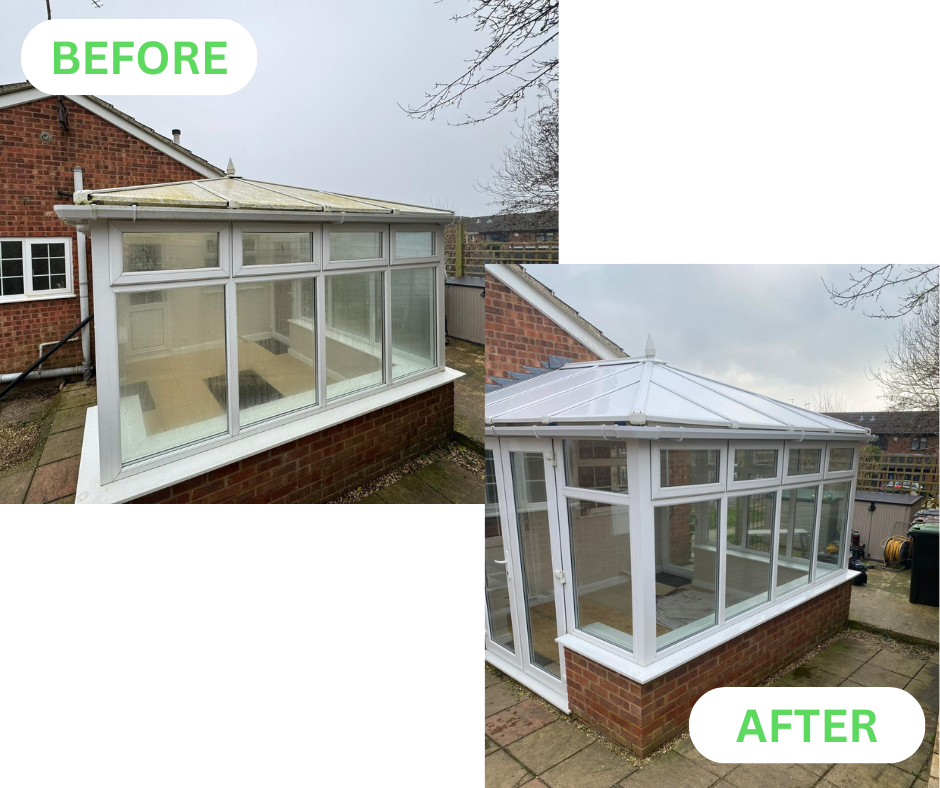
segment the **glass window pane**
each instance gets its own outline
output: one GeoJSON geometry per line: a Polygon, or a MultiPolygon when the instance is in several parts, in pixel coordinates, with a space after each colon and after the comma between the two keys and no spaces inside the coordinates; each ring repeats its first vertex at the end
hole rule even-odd
{"type": "Polygon", "coordinates": [[[194,442],[227,432],[224,289],[221,285],[163,289],[161,299],[131,299],[141,294],[117,293],[118,357],[120,392],[120,417],[122,460],[125,464],[194,442]]]}
{"type": "Polygon", "coordinates": [[[128,272],[138,272],[219,267],[218,233],[186,232],[184,233],[123,233],[123,271],[128,272]]]}
{"type": "Polygon", "coordinates": [[[522,586],[526,603],[526,618],[529,631],[530,663],[560,678],[560,648],[556,641],[558,631],[550,534],[551,530],[542,453],[528,453],[514,452],[510,454],[522,573],[522,586]]]}
{"type": "Polygon", "coordinates": [[[816,507],[817,487],[805,487],[797,489],[784,490],[782,494],[780,537],[778,552],[777,585],[778,596],[808,583],[816,507]]]}
{"type": "Polygon", "coordinates": [[[770,599],[770,569],[776,494],[772,492],[729,498],[728,516],[726,568],[726,620],[765,602],[770,599]]]}
{"type": "Polygon", "coordinates": [[[829,463],[828,472],[841,471],[848,471],[852,470],[854,457],[854,449],[850,448],[831,448],[829,454],[829,463]]]}
{"type": "Polygon", "coordinates": [[[393,379],[436,366],[436,311],[435,270],[430,267],[416,269],[393,270],[391,274],[392,328],[392,351],[393,379]]]}
{"type": "Polygon", "coordinates": [[[242,244],[243,265],[270,265],[312,262],[311,234],[306,232],[276,233],[242,233],[242,244]]]}
{"type": "Polygon", "coordinates": [[[821,453],[821,449],[791,448],[789,452],[787,475],[791,476],[813,474],[819,473],[820,469],[821,453]]]}
{"type": "Polygon", "coordinates": [[[575,591],[576,627],[628,650],[633,649],[631,562],[629,520],[629,510],[627,506],[568,499],[575,591]]]}
{"type": "Polygon", "coordinates": [[[402,259],[435,256],[435,233],[431,231],[422,232],[397,231],[395,237],[396,259],[402,259]]]}
{"type": "Polygon", "coordinates": [[[747,449],[735,451],[734,466],[734,481],[741,481],[770,478],[774,478],[777,474],[776,468],[777,458],[777,449],[747,449]]]}
{"type": "Polygon", "coordinates": [[[656,647],[660,649],[717,624],[717,598],[718,574],[717,545],[712,539],[717,532],[720,507],[718,499],[701,502],[655,507],[655,565],[657,630],[656,647]]]}
{"type": "Polygon", "coordinates": [[[241,425],[247,425],[304,407],[316,404],[316,352],[313,287],[303,287],[313,279],[286,280],[237,284],[239,390],[239,419],[241,425]]]}
{"type": "Polygon", "coordinates": [[[370,272],[326,276],[326,340],[327,396],[330,399],[357,391],[383,382],[383,316],[382,272],[370,272]]]}
{"type": "Polygon", "coordinates": [[[565,441],[566,449],[566,481],[568,486],[622,493],[628,493],[627,464],[627,448],[626,441],[588,440],[565,441]]]}
{"type": "Polygon", "coordinates": [[[493,452],[486,449],[485,454],[485,588],[491,639],[508,650],[514,653],[514,645],[507,571],[508,556],[505,546],[498,505],[498,497],[493,452]]]}
{"type": "Polygon", "coordinates": [[[671,450],[660,450],[660,487],[670,487],[719,483],[719,458],[720,452],[716,450],[671,450]]]}
{"type": "Polygon", "coordinates": [[[350,261],[379,259],[383,258],[382,237],[382,231],[369,232],[355,231],[330,230],[330,261],[350,261]]]}
{"type": "Polygon", "coordinates": [[[821,515],[817,545],[817,554],[816,575],[817,579],[841,567],[845,540],[845,527],[847,520],[851,481],[824,485],[821,506],[821,515]]]}

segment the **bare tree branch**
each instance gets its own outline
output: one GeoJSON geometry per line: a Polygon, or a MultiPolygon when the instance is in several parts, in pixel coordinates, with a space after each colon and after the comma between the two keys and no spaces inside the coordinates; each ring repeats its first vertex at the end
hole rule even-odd
{"type": "Polygon", "coordinates": [[[436,83],[433,92],[426,94],[424,102],[416,107],[401,108],[411,116],[420,119],[433,119],[439,110],[459,107],[470,92],[486,86],[494,87],[497,94],[484,115],[475,117],[468,116],[456,125],[468,125],[482,122],[507,110],[515,110],[528,92],[534,89],[553,89],[558,79],[558,56],[550,46],[558,40],[559,0],[473,0],[471,11],[453,16],[454,23],[473,18],[476,30],[488,32],[490,39],[486,47],[475,52],[467,67],[457,78],[445,83],[436,83]]]}
{"type": "Polygon", "coordinates": [[[853,310],[861,301],[870,300],[879,305],[877,313],[864,312],[868,316],[883,319],[893,319],[913,313],[918,314],[923,308],[931,295],[938,291],[938,266],[907,268],[898,265],[888,264],[873,268],[861,267],[857,273],[849,274],[850,284],[840,289],[823,282],[832,300],[839,306],[853,310]],[[906,288],[907,292],[901,296],[897,307],[887,312],[879,302],[882,296],[897,287],[906,288]]]}
{"type": "Polygon", "coordinates": [[[813,395],[812,402],[812,410],[818,413],[842,413],[846,412],[845,400],[842,394],[836,390],[831,390],[827,387],[823,387],[818,384],[816,394],[813,395]]]}
{"type": "Polygon", "coordinates": [[[476,186],[479,190],[493,197],[491,204],[497,205],[502,213],[520,213],[534,211],[558,210],[559,202],[559,112],[558,91],[546,91],[547,102],[533,115],[525,118],[518,124],[520,131],[515,144],[504,149],[501,164],[494,168],[494,178],[489,184],[476,186]]]}

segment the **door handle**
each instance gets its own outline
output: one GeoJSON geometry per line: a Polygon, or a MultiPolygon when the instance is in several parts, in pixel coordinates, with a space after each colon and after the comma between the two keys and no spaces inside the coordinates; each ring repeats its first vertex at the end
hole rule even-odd
{"type": "Polygon", "coordinates": [[[494,563],[497,564],[502,565],[504,565],[508,562],[505,560],[498,560],[494,559],[494,563]]]}

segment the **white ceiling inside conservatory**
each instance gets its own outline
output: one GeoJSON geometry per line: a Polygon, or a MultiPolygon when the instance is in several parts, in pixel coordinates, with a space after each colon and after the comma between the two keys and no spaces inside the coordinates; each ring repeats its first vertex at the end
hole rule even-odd
{"type": "Polygon", "coordinates": [[[790,431],[858,436],[869,434],[867,429],[672,367],[657,359],[648,357],[572,364],[485,396],[485,420],[488,425],[514,424],[609,424],[656,425],[790,431]]]}

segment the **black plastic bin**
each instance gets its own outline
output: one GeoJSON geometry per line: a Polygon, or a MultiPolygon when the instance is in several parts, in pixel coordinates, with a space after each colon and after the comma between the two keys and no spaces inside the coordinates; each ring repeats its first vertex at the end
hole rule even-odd
{"type": "Polygon", "coordinates": [[[908,533],[912,540],[911,582],[909,599],[911,603],[938,607],[938,585],[940,581],[938,574],[938,555],[940,544],[940,526],[936,523],[925,523],[912,526],[908,533]]]}

